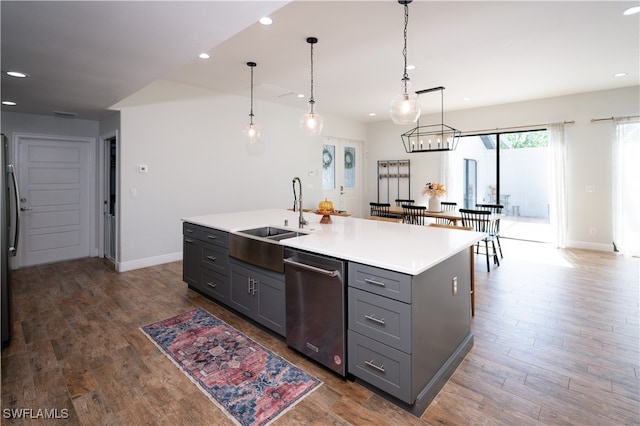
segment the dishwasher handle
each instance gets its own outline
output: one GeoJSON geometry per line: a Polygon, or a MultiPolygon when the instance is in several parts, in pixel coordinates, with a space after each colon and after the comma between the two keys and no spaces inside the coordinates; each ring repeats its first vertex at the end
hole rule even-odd
{"type": "Polygon", "coordinates": [[[297,267],[324,275],[328,276],[332,278],[336,277],[340,275],[339,271],[336,270],[332,271],[320,268],[310,265],[302,263],[292,260],[292,258],[285,258],[284,262],[293,266],[297,267]]]}

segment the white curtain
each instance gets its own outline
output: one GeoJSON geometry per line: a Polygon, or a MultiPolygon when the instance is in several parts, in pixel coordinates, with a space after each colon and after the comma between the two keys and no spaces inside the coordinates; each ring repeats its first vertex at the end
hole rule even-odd
{"type": "Polygon", "coordinates": [[[552,244],[558,248],[566,248],[567,223],[568,225],[567,212],[566,177],[566,156],[565,129],[564,124],[552,124],[548,126],[549,138],[550,170],[550,222],[552,229],[552,244]]]}
{"type": "Polygon", "coordinates": [[[640,120],[620,120],[616,121],[613,158],[613,186],[612,190],[613,198],[613,242],[616,249],[622,253],[634,256],[640,256],[640,167],[638,167],[638,159],[640,159],[640,120]]]}

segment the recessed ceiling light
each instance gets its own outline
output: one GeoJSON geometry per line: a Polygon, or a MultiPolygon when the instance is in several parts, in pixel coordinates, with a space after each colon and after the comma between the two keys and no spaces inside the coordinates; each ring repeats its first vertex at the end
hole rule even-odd
{"type": "Polygon", "coordinates": [[[297,98],[304,98],[305,95],[303,94],[299,94],[298,93],[297,98]]]}
{"type": "Polygon", "coordinates": [[[640,6],[635,6],[625,10],[623,13],[625,15],[631,15],[635,14],[640,13],[640,6]]]}
{"type": "Polygon", "coordinates": [[[415,70],[416,68],[416,66],[414,65],[407,65],[407,70],[415,70]]]}
{"type": "Polygon", "coordinates": [[[258,21],[263,25],[270,25],[274,22],[273,21],[271,18],[267,17],[263,17],[258,21]]]}
{"type": "Polygon", "coordinates": [[[17,71],[6,71],[6,74],[13,77],[20,78],[25,78],[29,77],[29,75],[25,73],[17,71]]]}
{"type": "Polygon", "coordinates": [[[623,77],[629,75],[625,72],[622,72],[614,74],[614,77],[623,77]]]}
{"type": "Polygon", "coordinates": [[[372,112],[368,114],[370,115],[368,116],[372,117],[378,115],[374,112],[372,112]]]}
{"type": "Polygon", "coordinates": [[[15,106],[17,105],[16,102],[10,101],[2,101],[2,105],[11,106],[15,106]]]}
{"type": "Polygon", "coordinates": [[[465,102],[467,102],[471,100],[469,97],[465,97],[461,99],[465,102]]]}
{"type": "Polygon", "coordinates": [[[201,53],[197,56],[201,59],[209,59],[210,57],[210,55],[208,53],[204,52],[202,53],[201,53]]]}

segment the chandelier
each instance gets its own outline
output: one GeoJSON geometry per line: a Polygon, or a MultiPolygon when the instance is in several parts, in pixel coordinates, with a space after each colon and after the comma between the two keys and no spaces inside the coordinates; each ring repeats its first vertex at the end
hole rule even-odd
{"type": "Polygon", "coordinates": [[[436,88],[427,89],[416,92],[417,95],[439,91],[441,95],[441,119],[439,124],[435,124],[420,126],[419,120],[416,127],[402,134],[401,136],[406,153],[448,151],[455,150],[458,143],[461,131],[445,124],[444,123],[443,91],[445,88],[441,86],[436,88]]]}

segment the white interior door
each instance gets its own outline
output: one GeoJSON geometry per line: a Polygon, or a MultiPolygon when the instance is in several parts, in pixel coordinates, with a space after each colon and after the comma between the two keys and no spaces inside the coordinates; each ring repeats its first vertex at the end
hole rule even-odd
{"type": "Polygon", "coordinates": [[[20,169],[20,207],[22,211],[21,233],[23,237],[20,253],[20,265],[28,266],[90,256],[90,203],[89,190],[90,186],[89,167],[91,156],[90,145],[87,140],[31,137],[19,137],[18,142],[18,162],[20,169]]]}
{"type": "Polygon", "coordinates": [[[363,217],[361,212],[363,185],[363,165],[362,158],[363,142],[328,137],[323,140],[322,153],[322,174],[323,196],[333,202],[336,210],[345,211],[355,217],[363,217]]]}

